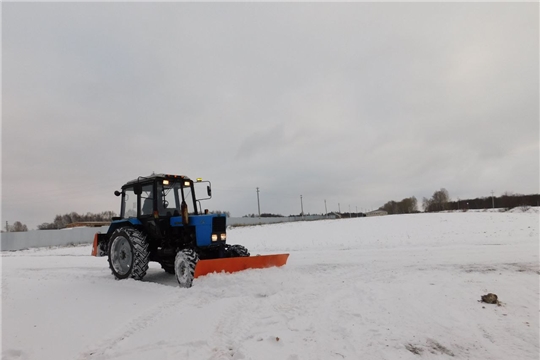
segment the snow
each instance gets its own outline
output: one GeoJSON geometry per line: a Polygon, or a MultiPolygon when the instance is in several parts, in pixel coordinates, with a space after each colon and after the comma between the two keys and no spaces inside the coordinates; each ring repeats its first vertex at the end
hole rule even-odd
{"type": "Polygon", "coordinates": [[[468,212],[494,212],[499,213],[503,212],[514,213],[523,213],[540,214],[540,207],[521,206],[519,207],[515,207],[510,209],[504,208],[489,208],[485,209],[455,210],[450,210],[442,211],[442,213],[468,212]]]}
{"type": "Polygon", "coordinates": [[[250,270],[234,274],[214,274],[196,279],[191,289],[178,288],[174,276],[166,273],[154,262],[143,281],[113,279],[105,258],[90,257],[90,245],[2,253],[2,359],[216,359],[285,359],[539,359],[539,213],[459,212],[440,214],[421,214],[278,224],[230,229],[228,242],[246,245],[253,254],[290,252],[288,264],[281,268],[250,270]],[[479,297],[490,292],[498,295],[501,306],[481,303],[479,297]]]}

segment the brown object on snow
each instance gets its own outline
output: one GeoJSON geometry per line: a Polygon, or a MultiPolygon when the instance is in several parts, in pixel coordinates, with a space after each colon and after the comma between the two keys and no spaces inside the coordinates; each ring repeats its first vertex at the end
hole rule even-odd
{"type": "Polygon", "coordinates": [[[499,304],[498,298],[496,294],[490,293],[489,293],[486,295],[481,296],[482,303],[483,302],[490,304],[499,304]]]}

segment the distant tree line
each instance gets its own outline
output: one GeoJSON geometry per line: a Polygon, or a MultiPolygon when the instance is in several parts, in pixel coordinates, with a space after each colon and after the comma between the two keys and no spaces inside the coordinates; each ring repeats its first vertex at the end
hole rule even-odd
{"type": "Polygon", "coordinates": [[[209,211],[210,214],[212,214],[225,215],[226,217],[230,217],[230,213],[229,211],[213,210],[214,211],[209,211]]]}
{"type": "MultiPolygon", "coordinates": [[[[262,213],[261,213],[260,217],[284,217],[284,216],[280,214],[262,213]]],[[[255,218],[259,217],[259,215],[255,214],[247,214],[249,215],[245,215],[242,217],[255,218]]]]}
{"type": "Polygon", "coordinates": [[[79,214],[75,212],[68,213],[63,215],[56,215],[55,219],[50,223],[44,223],[36,227],[40,230],[57,229],[61,229],[72,223],[83,222],[104,222],[111,221],[113,216],[114,217],[118,215],[112,211],[106,211],[99,213],[95,213],[79,214]]]}
{"type": "Polygon", "coordinates": [[[409,198],[406,198],[398,202],[394,201],[390,201],[385,204],[378,209],[386,211],[389,214],[400,214],[417,213],[418,211],[417,200],[414,196],[409,198]]]}
{"type": "Polygon", "coordinates": [[[19,221],[15,221],[12,225],[9,225],[8,222],[6,222],[5,229],[2,229],[2,232],[24,232],[28,231],[27,225],[23,224],[19,221]]]}
{"type": "MultiPolygon", "coordinates": [[[[383,210],[390,214],[403,214],[418,213],[418,200],[414,197],[406,198],[398,202],[392,200],[380,207],[379,210],[383,210]]],[[[423,198],[422,205],[425,212],[430,212],[447,210],[450,198],[447,189],[442,188],[434,193],[431,198],[423,198]]]]}
{"type": "MultiPolygon", "coordinates": [[[[509,209],[524,206],[540,206],[540,194],[523,195],[519,194],[514,194],[507,192],[498,197],[483,197],[471,199],[460,199],[452,201],[448,192],[444,187],[439,190],[434,192],[431,198],[423,197],[422,204],[424,212],[436,212],[448,210],[463,210],[474,209],[501,208],[509,209]]],[[[378,209],[388,212],[388,214],[401,214],[418,212],[417,201],[415,197],[403,199],[401,202],[389,201],[378,209]]]]}
{"type": "Polygon", "coordinates": [[[448,210],[463,210],[472,209],[501,208],[511,209],[512,208],[525,206],[540,206],[540,194],[520,195],[522,194],[512,194],[508,192],[498,197],[483,197],[471,199],[461,199],[454,201],[448,202],[447,207],[448,210]]]}

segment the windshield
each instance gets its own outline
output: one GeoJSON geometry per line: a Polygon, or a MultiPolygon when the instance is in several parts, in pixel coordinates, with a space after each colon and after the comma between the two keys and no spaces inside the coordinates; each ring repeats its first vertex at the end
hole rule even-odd
{"type": "Polygon", "coordinates": [[[193,213],[196,211],[193,200],[192,193],[191,183],[184,181],[161,184],[158,183],[158,191],[161,195],[161,196],[158,202],[159,214],[163,216],[178,216],[181,214],[182,194],[188,208],[188,213],[193,213]]]}
{"type": "Polygon", "coordinates": [[[177,200],[177,196],[178,192],[174,189],[176,184],[172,186],[163,186],[161,193],[161,202],[162,206],[159,210],[160,215],[169,215],[166,213],[170,213],[170,215],[174,215],[175,213],[179,213],[180,209],[180,205],[177,200]]]}

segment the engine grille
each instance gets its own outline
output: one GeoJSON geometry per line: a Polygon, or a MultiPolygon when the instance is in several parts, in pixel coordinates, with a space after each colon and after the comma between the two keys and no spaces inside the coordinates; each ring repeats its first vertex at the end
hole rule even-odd
{"type": "Polygon", "coordinates": [[[217,216],[219,217],[214,217],[212,220],[212,233],[224,233],[226,230],[226,217],[224,216],[217,216]]]}

